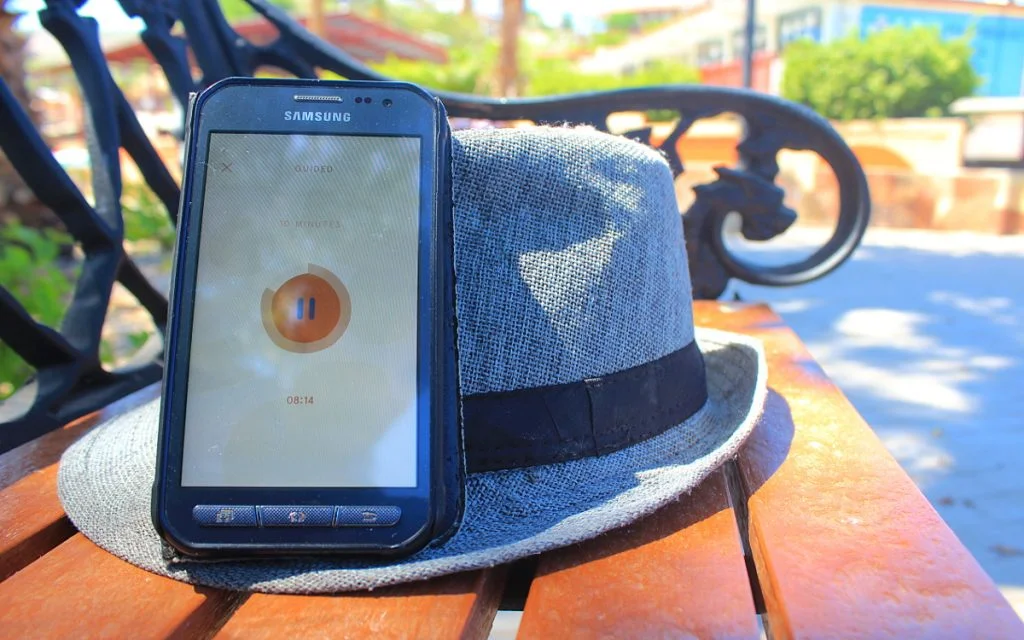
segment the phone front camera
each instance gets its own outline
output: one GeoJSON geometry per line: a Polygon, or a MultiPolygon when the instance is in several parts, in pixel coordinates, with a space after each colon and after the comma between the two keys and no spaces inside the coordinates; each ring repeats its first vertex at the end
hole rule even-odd
{"type": "Polygon", "coordinates": [[[391,99],[384,99],[383,102],[383,106],[386,107],[391,107],[393,103],[391,99]]]}
{"type": "Polygon", "coordinates": [[[371,97],[367,97],[363,99],[365,103],[368,104],[372,103],[372,99],[371,97]]]}

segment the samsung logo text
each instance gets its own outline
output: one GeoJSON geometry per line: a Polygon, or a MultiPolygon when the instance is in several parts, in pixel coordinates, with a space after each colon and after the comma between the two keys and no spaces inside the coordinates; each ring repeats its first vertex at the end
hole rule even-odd
{"type": "Polygon", "coordinates": [[[284,111],[284,120],[289,121],[318,122],[351,122],[351,112],[314,111],[284,111]]]}

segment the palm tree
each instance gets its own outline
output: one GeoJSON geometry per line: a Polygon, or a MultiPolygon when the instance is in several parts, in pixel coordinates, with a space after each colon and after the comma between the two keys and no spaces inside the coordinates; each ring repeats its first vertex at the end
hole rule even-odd
{"type": "Polygon", "coordinates": [[[499,69],[499,87],[501,94],[506,97],[515,97],[519,91],[518,44],[519,30],[522,22],[523,10],[523,0],[503,0],[503,5],[501,29],[501,45],[499,69]]]}
{"type": "MultiPolygon", "coordinates": [[[[0,150],[0,225],[14,218],[30,226],[48,226],[57,223],[56,217],[46,209],[41,204],[14,169],[7,157],[0,150]]],[[[25,60],[24,52],[25,38],[12,28],[17,16],[3,7],[0,0],[0,77],[37,126],[39,122],[38,115],[32,111],[30,96],[26,85],[25,60]]]]}
{"type": "Polygon", "coordinates": [[[309,30],[315,35],[321,38],[325,37],[325,30],[324,15],[325,13],[324,0],[309,0],[309,17],[308,22],[309,30]]]}

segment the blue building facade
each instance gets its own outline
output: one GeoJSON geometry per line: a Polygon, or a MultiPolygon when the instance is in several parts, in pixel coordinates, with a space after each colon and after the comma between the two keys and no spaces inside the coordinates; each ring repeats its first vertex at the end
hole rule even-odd
{"type": "Polygon", "coordinates": [[[861,7],[859,19],[859,30],[862,37],[874,31],[888,27],[901,26],[908,27],[921,25],[938,28],[943,38],[956,38],[969,35],[973,49],[972,65],[983,82],[974,94],[980,96],[1024,96],[1024,18],[994,15],[979,15],[963,12],[953,12],[866,4],[861,7]]]}

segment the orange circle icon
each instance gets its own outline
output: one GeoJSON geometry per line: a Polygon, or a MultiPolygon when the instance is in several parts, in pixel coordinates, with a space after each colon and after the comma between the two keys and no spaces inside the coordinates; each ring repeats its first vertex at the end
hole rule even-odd
{"type": "Polygon", "coordinates": [[[337,341],[345,330],[350,320],[351,306],[348,291],[338,278],[325,269],[311,264],[307,273],[291,277],[275,291],[268,290],[264,292],[261,305],[264,326],[270,338],[277,346],[293,352],[306,353],[322,350],[337,341]]]}
{"type": "Polygon", "coordinates": [[[274,293],[271,306],[274,325],[284,338],[301,343],[311,343],[326,337],[337,324],[340,314],[340,300],[330,284],[320,277],[307,273],[289,279],[274,293]]]}

